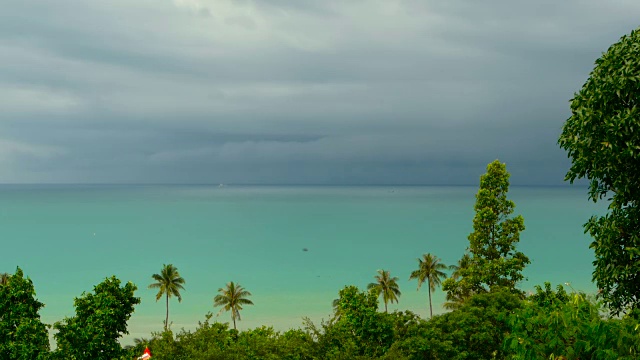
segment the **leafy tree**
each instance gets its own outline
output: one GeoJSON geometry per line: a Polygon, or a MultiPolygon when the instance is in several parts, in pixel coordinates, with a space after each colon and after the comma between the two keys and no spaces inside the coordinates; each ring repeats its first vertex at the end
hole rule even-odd
{"type": "Polygon", "coordinates": [[[595,67],[582,88],[571,101],[571,116],[564,125],[558,144],[567,151],[572,164],[565,178],[572,183],[577,179],[586,178],[589,182],[589,198],[595,202],[609,195],[609,213],[602,217],[594,216],[584,226],[593,238],[591,245],[595,253],[593,279],[601,290],[601,297],[615,315],[629,308],[638,308],[640,303],[640,235],[640,29],[636,29],[611,46],[595,63],[595,67]]]}
{"type": "Polygon", "coordinates": [[[318,349],[316,353],[316,358],[325,359],[367,359],[381,356],[387,351],[393,342],[394,336],[394,324],[393,315],[378,312],[378,296],[371,291],[361,292],[356,286],[348,286],[340,291],[336,310],[340,313],[340,318],[334,318],[327,323],[322,323],[320,330],[307,319],[307,330],[317,341],[318,349]]]}
{"type": "Polygon", "coordinates": [[[137,287],[130,282],[122,287],[120,280],[113,276],[94,287],[93,293],[83,293],[81,297],[74,299],[76,315],[54,324],[54,329],[58,331],[54,336],[57,342],[57,349],[54,357],[61,359],[74,359],[78,360],[89,359],[111,360],[126,354],[117,340],[124,334],[128,334],[127,322],[134,311],[134,306],[140,303],[140,298],[133,296],[137,287]]]}
{"type": "Polygon", "coordinates": [[[385,312],[388,312],[387,306],[388,302],[394,302],[398,303],[399,297],[401,294],[399,287],[397,283],[398,279],[397,277],[391,277],[389,271],[382,270],[378,270],[378,275],[375,276],[376,282],[368,284],[367,289],[373,292],[376,296],[380,296],[382,294],[385,307],[385,312]]]}
{"type": "Polygon", "coordinates": [[[226,286],[226,288],[219,288],[218,290],[219,294],[214,297],[214,306],[223,306],[219,313],[223,311],[230,311],[234,326],[234,329],[237,329],[236,324],[236,319],[241,321],[240,312],[243,308],[242,305],[253,305],[253,302],[246,298],[252,294],[237,283],[229,282],[226,286]]]}
{"type": "Polygon", "coordinates": [[[418,269],[412,272],[409,279],[417,279],[418,283],[417,290],[419,290],[422,284],[427,281],[428,285],[428,289],[430,313],[430,317],[433,317],[431,293],[435,290],[437,286],[441,285],[441,279],[446,278],[446,274],[442,270],[447,269],[447,266],[440,262],[439,258],[429,253],[423,254],[423,258],[418,260],[419,264],[418,269]]]}
{"type": "Polygon", "coordinates": [[[184,290],[185,279],[180,276],[177,268],[171,264],[164,264],[160,274],[153,274],[152,277],[156,282],[149,285],[149,289],[158,289],[158,293],[156,295],[156,301],[158,301],[164,294],[166,299],[166,309],[165,330],[167,330],[169,325],[168,321],[169,315],[169,298],[173,296],[177,297],[177,298],[180,303],[182,298],[179,290],[184,290]]]}
{"type": "Polygon", "coordinates": [[[461,298],[466,293],[481,293],[500,288],[505,288],[516,293],[515,285],[523,279],[522,270],[530,261],[522,252],[516,251],[515,245],[519,240],[519,233],[525,229],[522,216],[510,217],[514,210],[515,204],[507,198],[510,174],[506,171],[506,165],[496,160],[487,166],[487,172],[480,178],[480,188],[476,196],[475,215],[473,222],[473,231],[468,238],[470,243],[469,250],[471,257],[468,267],[459,269],[460,279],[456,280],[452,278],[445,280],[443,287],[451,298],[461,298]]]}
{"type": "Polygon", "coordinates": [[[38,312],[45,306],[35,298],[35,292],[33,284],[29,278],[25,278],[22,270],[18,267],[14,275],[6,274],[5,281],[0,287],[0,359],[17,360],[47,359],[49,352],[48,326],[41,322],[38,312]]]}

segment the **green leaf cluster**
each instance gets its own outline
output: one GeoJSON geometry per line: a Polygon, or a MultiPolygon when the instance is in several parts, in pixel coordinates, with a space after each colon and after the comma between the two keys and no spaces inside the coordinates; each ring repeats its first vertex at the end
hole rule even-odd
{"type": "Polygon", "coordinates": [[[560,284],[555,293],[550,287],[550,283],[545,283],[545,290],[538,286],[536,293],[528,298],[520,310],[511,315],[509,322],[509,331],[505,343],[505,349],[512,351],[514,359],[637,359],[640,355],[640,334],[637,330],[638,322],[631,317],[606,319],[602,317],[600,304],[591,300],[584,293],[575,293],[568,295],[560,284]]]}

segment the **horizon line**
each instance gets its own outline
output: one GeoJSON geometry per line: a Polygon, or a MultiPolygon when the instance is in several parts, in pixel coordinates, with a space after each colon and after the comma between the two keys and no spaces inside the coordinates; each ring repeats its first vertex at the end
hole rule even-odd
{"type": "MultiPolygon", "coordinates": [[[[51,182],[53,183],[41,182],[8,183],[0,182],[0,186],[24,186],[31,185],[54,186],[77,186],[81,185],[88,186],[221,186],[219,185],[228,186],[355,186],[387,186],[410,187],[426,187],[430,186],[437,187],[468,187],[472,186],[477,187],[479,183],[469,184],[455,184],[433,183],[372,183],[368,184],[364,183],[223,183],[218,182],[204,183],[190,183],[174,182],[158,183],[116,182],[110,183],[104,182],[51,182]]],[[[578,184],[564,183],[562,184],[510,184],[510,187],[571,187],[573,186],[582,188],[588,186],[588,184],[578,184]]]]}

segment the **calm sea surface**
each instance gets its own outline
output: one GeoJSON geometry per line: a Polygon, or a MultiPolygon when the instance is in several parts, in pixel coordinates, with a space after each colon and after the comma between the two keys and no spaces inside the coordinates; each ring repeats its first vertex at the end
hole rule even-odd
{"type": "MultiPolygon", "coordinates": [[[[173,263],[187,281],[182,303],[170,300],[170,317],[174,330],[194,328],[207,312],[217,313],[212,300],[219,288],[229,281],[238,282],[251,292],[254,304],[242,312],[241,330],[268,324],[282,330],[300,326],[304,315],[317,322],[331,313],[331,302],[343,286],[354,284],[364,289],[379,269],[390,270],[392,275],[399,277],[402,294],[399,304],[390,305],[390,309],[408,309],[426,317],[428,307],[426,287],[417,293],[415,281],[408,281],[409,273],[417,267],[417,257],[428,251],[438,256],[448,265],[456,263],[468,245],[467,235],[472,231],[473,208],[477,187],[448,187],[234,186],[0,185],[0,272],[14,272],[17,265],[34,281],[38,299],[47,305],[41,314],[47,324],[74,314],[73,299],[111,275],[136,284],[142,301],[129,322],[130,335],[123,340],[129,344],[134,337],[148,337],[151,331],[161,330],[165,312],[164,301],[155,302],[155,291],[147,289],[153,273],[159,272],[163,264],[173,263]]],[[[582,226],[591,215],[604,213],[607,205],[588,202],[585,187],[511,187],[510,197],[516,204],[516,213],[524,216],[526,229],[521,235],[519,249],[532,259],[521,288],[528,290],[546,281],[556,284],[570,281],[575,289],[593,292],[595,288],[591,281],[593,255],[582,226]]],[[[434,296],[434,311],[442,312],[443,294],[439,289],[434,296]]],[[[221,314],[217,321],[229,322],[229,314],[221,314]]]]}

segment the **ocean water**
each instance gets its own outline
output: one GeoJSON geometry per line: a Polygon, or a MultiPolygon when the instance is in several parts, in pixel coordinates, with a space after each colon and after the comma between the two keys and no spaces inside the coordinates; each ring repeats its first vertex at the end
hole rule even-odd
{"type": "MultiPolygon", "coordinates": [[[[416,292],[417,282],[407,280],[422,253],[431,252],[448,264],[455,264],[468,246],[467,236],[472,230],[473,208],[477,187],[403,186],[277,186],[37,185],[0,185],[0,271],[13,273],[18,265],[34,282],[38,299],[47,305],[40,313],[47,324],[74,314],[73,299],[111,275],[136,284],[142,301],[129,322],[130,334],[123,339],[123,344],[162,329],[165,312],[165,301],[155,302],[155,292],[147,287],[163,264],[174,263],[186,281],[182,302],[170,299],[170,319],[174,330],[194,328],[207,312],[219,313],[212,301],[218,289],[230,281],[238,282],[253,294],[254,306],[246,307],[238,324],[240,330],[268,324],[279,330],[301,327],[303,315],[317,322],[331,314],[331,302],[345,285],[355,285],[364,289],[379,269],[390,270],[392,276],[397,276],[402,293],[399,304],[390,305],[390,309],[411,310],[423,316],[429,314],[426,287],[416,292]]],[[[590,240],[581,227],[589,217],[606,212],[606,204],[589,202],[584,187],[513,187],[509,195],[516,205],[515,214],[523,215],[526,227],[518,248],[532,259],[520,288],[529,290],[547,280],[555,284],[570,282],[575,290],[593,292],[596,286],[591,283],[593,253],[588,247],[590,240]]],[[[435,312],[443,312],[444,294],[438,289],[433,298],[435,312]]],[[[228,312],[212,319],[223,322],[231,321],[228,312]]]]}

